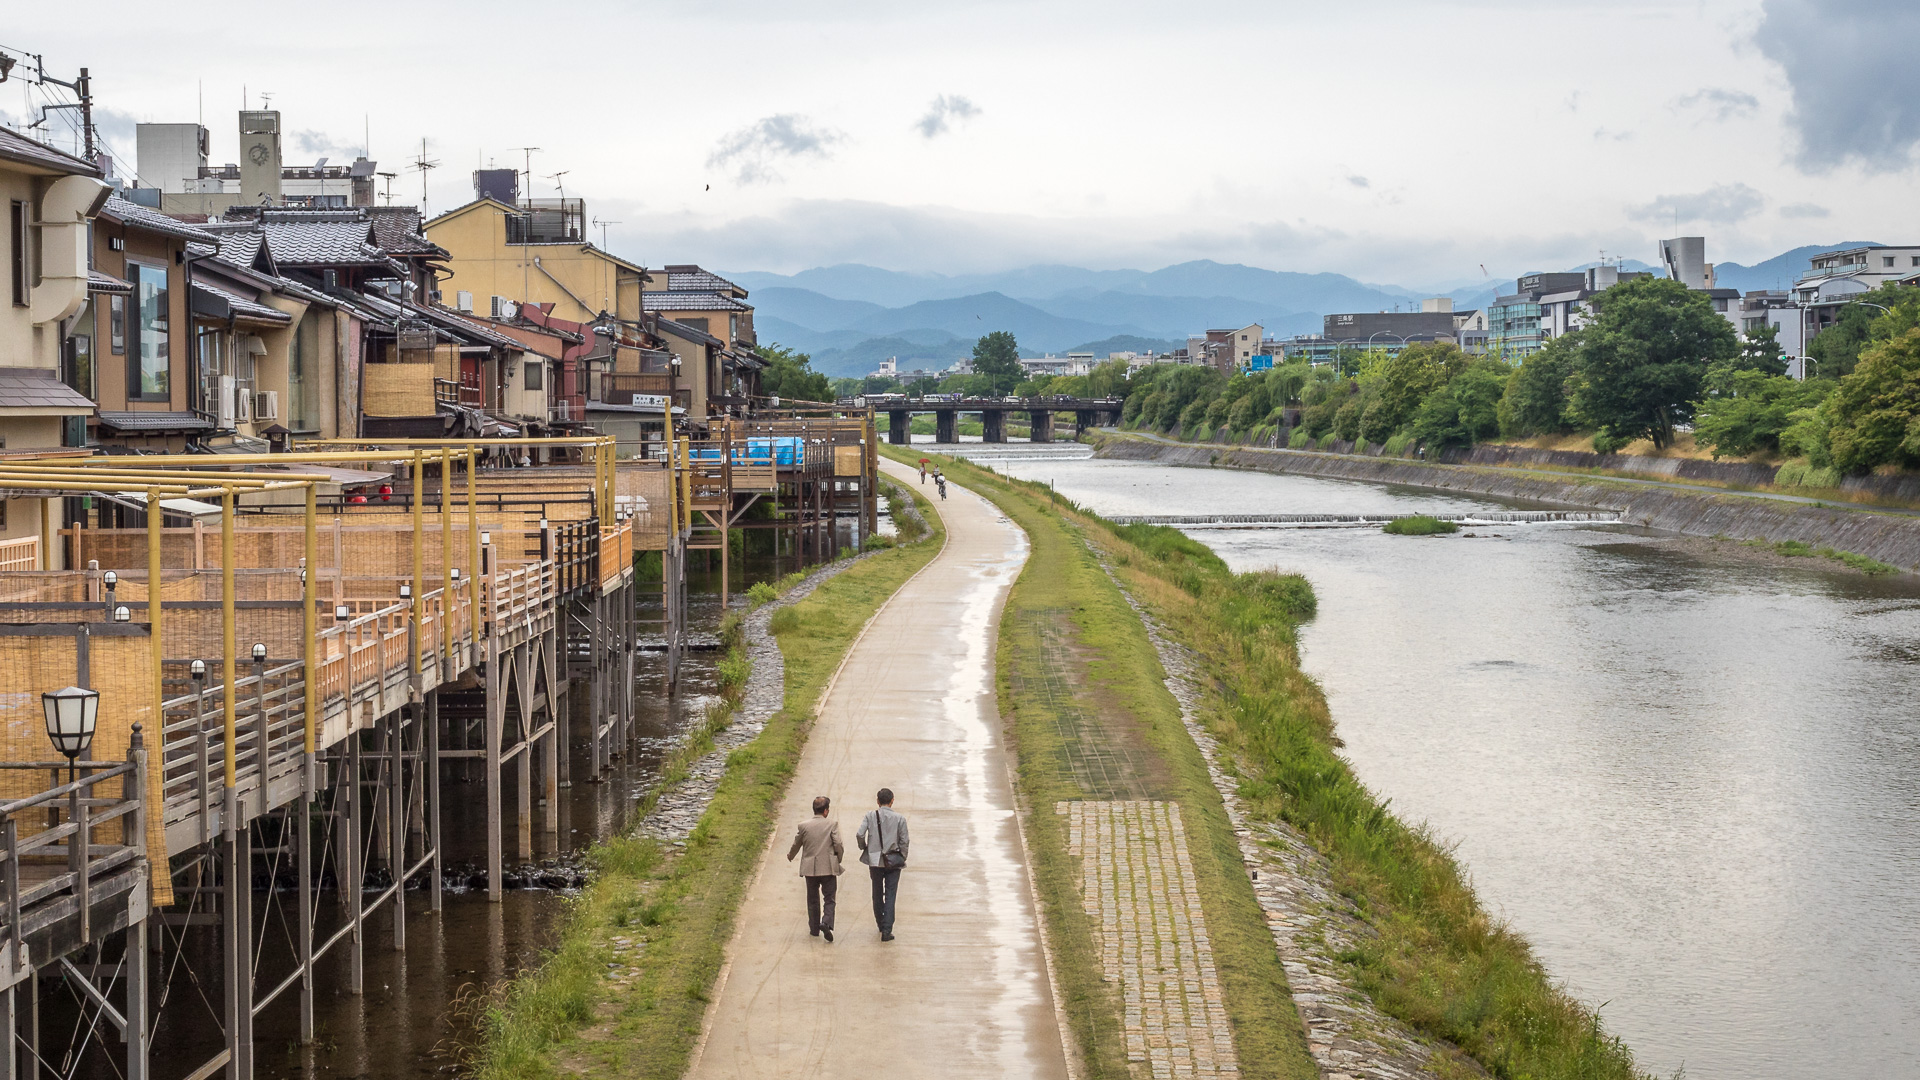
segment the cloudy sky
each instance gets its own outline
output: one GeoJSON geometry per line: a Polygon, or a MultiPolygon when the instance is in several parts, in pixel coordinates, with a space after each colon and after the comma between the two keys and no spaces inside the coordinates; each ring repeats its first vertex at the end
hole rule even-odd
{"type": "MultiPolygon", "coordinates": [[[[216,163],[234,159],[236,109],[267,94],[284,116],[288,161],[351,158],[367,137],[401,200],[421,198],[421,174],[404,168],[426,142],[430,211],[465,202],[476,164],[518,167],[531,144],[534,195],[584,196],[616,251],[642,262],[788,271],[846,261],[919,271],[988,271],[1042,262],[1148,269],[1196,257],[1434,288],[1587,262],[1606,252],[1650,261],[1661,235],[1705,233],[1713,260],[1752,262],[1798,244],[1854,239],[1917,243],[1916,143],[1920,143],[1920,5],[1907,0],[1749,0],[1564,4],[1546,0],[1195,3],[714,0],[702,3],[376,4],[337,0],[284,20],[290,8],[210,0],[162,6],[104,1],[82,6],[39,4],[9,14],[0,49],[43,53],[51,73],[90,66],[111,145],[132,169],[132,122],[205,119],[216,163]]],[[[0,88],[0,109],[16,125],[35,102],[17,75],[0,88]]]]}

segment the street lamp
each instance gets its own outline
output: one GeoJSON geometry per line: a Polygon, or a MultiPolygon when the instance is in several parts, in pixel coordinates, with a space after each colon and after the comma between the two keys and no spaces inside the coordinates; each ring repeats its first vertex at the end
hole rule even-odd
{"type": "Polygon", "coordinates": [[[70,783],[74,776],[75,761],[90,745],[96,731],[99,700],[98,692],[72,686],[60,690],[43,693],[42,698],[47,733],[55,748],[70,760],[70,783]]]}
{"type": "Polygon", "coordinates": [[[260,665],[266,661],[268,653],[267,646],[263,643],[255,643],[252,647],[251,654],[253,662],[260,665]]]}
{"type": "Polygon", "coordinates": [[[121,605],[113,608],[113,621],[121,623],[125,623],[130,621],[131,615],[130,609],[125,605],[121,605]]]}

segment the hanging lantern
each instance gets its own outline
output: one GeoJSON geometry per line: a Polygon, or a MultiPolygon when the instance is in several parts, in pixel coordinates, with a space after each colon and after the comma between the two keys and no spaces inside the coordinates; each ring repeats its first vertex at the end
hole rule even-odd
{"type": "Polygon", "coordinates": [[[57,750],[72,761],[85,752],[92,742],[97,725],[99,694],[94,691],[71,686],[61,690],[43,693],[42,697],[47,733],[57,750]]]}

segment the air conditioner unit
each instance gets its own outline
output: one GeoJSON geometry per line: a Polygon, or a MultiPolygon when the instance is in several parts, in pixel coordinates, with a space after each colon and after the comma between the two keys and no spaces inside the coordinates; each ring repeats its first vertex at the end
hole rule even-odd
{"type": "Polygon", "coordinates": [[[238,423],[251,423],[253,419],[253,396],[251,391],[243,385],[235,388],[232,394],[234,419],[238,423]]]}
{"type": "Polygon", "coordinates": [[[233,428],[236,422],[235,409],[235,379],[231,376],[223,375],[218,377],[218,383],[216,397],[216,405],[219,427],[225,429],[233,428]]]}
{"type": "Polygon", "coordinates": [[[464,313],[471,313],[473,309],[473,295],[471,291],[465,290],[459,290],[456,294],[456,309],[464,313]]]}
{"type": "Polygon", "coordinates": [[[261,391],[253,394],[253,415],[255,419],[266,421],[279,421],[278,391],[261,391]]]}
{"type": "Polygon", "coordinates": [[[517,305],[506,297],[495,295],[491,297],[491,317],[497,319],[513,319],[517,313],[517,305]]]}

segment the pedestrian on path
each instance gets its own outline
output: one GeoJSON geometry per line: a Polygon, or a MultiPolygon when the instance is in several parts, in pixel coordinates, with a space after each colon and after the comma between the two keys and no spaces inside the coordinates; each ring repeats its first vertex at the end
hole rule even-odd
{"type": "Polygon", "coordinates": [[[820,795],[812,800],[813,818],[799,824],[787,857],[790,862],[800,855],[799,873],[804,877],[810,936],[823,936],[828,943],[832,942],[837,889],[837,876],[845,870],[841,861],[843,846],[835,821],[829,818],[830,798],[820,795]]]}
{"type": "Polygon", "coordinates": [[[924,487],[928,474],[928,463],[927,459],[920,459],[919,466],[920,482],[924,487]]]}
{"type": "Polygon", "coordinates": [[[906,818],[892,809],[893,791],[883,787],[877,794],[877,808],[864,816],[855,839],[862,852],[861,861],[868,865],[872,884],[874,914],[882,941],[892,941],[900,876],[907,860],[909,838],[906,818]]]}
{"type": "Polygon", "coordinates": [[[943,474],[936,468],[933,475],[941,499],[946,500],[946,480],[943,474]]]}

